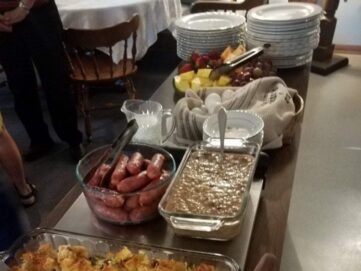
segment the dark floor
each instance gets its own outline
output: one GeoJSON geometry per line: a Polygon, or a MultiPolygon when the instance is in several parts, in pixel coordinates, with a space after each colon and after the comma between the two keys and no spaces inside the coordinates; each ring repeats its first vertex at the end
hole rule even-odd
{"type": "MultiPolygon", "coordinates": [[[[75,170],[76,165],[70,158],[65,144],[60,142],[59,138],[55,134],[53,130],[50,131],[54,139],[58,142],[58,146],[53,153],[39,160],[29,163],[25,163],[25,169],[28,177],[37,187],[39,191],[37,204],[30,208],[26,209],[32,227],[36,227],[76,183],[75,170]]],[[[140,99],[148,99],[176,66],[180,60],[176,55],[176,46],[175,41],[168,31],[163,31],[158,35],[158,40],[148,51],[144,58],[137,63],[139,69],[137,74],[134,79],[135,85],[140,99]]],[[[88,151],[102,144],[111,142],[125,124],[125,119],[118,107],[117,109],[97,111],[92,114],[92,124],[93,140],[91,144],[86,147],[88,151]]],[[[6,87],[0,87],[0,108],[6,125],[19,147],[21,151],[27,150],[29,140],[25,131],[14,111],[12,96],[8,88],[6,87]]],[[[108,89],[94,89],[91,93],[93,101],[119,99],[120,104],[126,97],[125,93],[119,94],[119,89],[108,89]]],[[[44,110],[47,122],[50,124],[46,107],[44,103],[44,110]]],[[[81,117],[79,117],[79,127],[83,130],[83,122],[81,117]]],[[[3,73],[1,75],[0,81],[3,81],[3,73]]]]}

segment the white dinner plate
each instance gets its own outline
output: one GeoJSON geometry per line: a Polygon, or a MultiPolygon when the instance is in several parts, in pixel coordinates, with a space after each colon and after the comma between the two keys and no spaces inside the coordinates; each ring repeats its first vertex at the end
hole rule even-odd
{"type": "Polygon", "coordinates": [[[314,29],[312,30],[307,32],[301,33],[296,33],[296,34],[289,32],[291,33],[281,34],[264,34],[256,33],[252,31],[247,31],[245,34],[246,39],[247,37],[252,38],[256,40],[269,41],[282,41],[282,42],[295,40],[302,39],[309,39],[319,34],[319,29],[314,29]]]}
{"type": "Polygon", "coordinates": [[[201,12],[203,13],[190,14],[182,17],[176,20],[175,25],[180,28],[189,29],[193,31],[206,31],[218,29],[222,30],[231,28],[245,24],[245,17],[241,15],[228,12],[201,12]]]}
{"type": "Polygon", "coordinates": [[[256,31],[263,32],[279,32],[298,31],[302,31],[319,27],[320,23],[319,19],[310,22],[298,24],[286,24],[282,26],[278,25],[274,25],[273,23],[269,23],[266,25],[255,23],[248,21],[247,24],[247,28],[250,28],[256,31]]]}
{"type": "Polygon", "coordinates": [[[258,21],[278,23],[301,22],[306,22],[313,19],[318,16],[322,13],[322,8],[316,4],[304,3],[282,3],[278,4],[273,4],[263,5],[253,8],[249,11],[247,15],[247,19],[254,21],[258,21]]]}

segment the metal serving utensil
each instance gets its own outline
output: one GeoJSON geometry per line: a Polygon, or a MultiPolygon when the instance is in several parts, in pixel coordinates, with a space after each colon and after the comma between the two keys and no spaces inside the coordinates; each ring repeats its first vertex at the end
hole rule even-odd
{"type": "Polygon", "coordinates": [[[104,186],[106,181],[109,179],[109,175],[116,165],[117,159],[123,149],[130,141],[138,129],[138,125],[135,118],[127,123],[127,125],[117,138],[113,141],[112,145],[107,148],[95,164],[90,170],[84,178],[84,182],[87,183],[95,173],[101,164],[108,162],[111,167],[107,172],[101,181],[99,186],[104,186]]]}
{"type": "Polygon", "coordinates": [[[218,122],[220,138],[220,142],[221,158],[221,163],[223,162],[224,156],[224,147],[225,133],[227,121],[227,116],[226,109],[223,107],[222,106],[218,112],[218,122]]]}
{"type": "Polygon", "coordinates": [[[218,80],[220,76],[224,74],[228,74],[230,71],[262,54],[263,54],[263,50],[267,47],[265,46],[261,47],[256,47],[248,51],[247,51],[243,54],[228,61],[216,68],[212,70],[209,76],[209,79],[213,80],[218,80]]]}

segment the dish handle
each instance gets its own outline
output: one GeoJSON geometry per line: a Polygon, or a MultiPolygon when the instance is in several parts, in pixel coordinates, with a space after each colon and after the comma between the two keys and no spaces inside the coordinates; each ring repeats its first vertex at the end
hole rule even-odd
{"type": "Polygon", "coordinates": [[[170,221],[172,225],[175,229],[184,230],[200,231],[207,232],[211,232],[220,229],[223,224],[223,221],[221,220],[214,219],[214,220],[194,218],[190,218],[178,217],[170,216],[170,221]]]}

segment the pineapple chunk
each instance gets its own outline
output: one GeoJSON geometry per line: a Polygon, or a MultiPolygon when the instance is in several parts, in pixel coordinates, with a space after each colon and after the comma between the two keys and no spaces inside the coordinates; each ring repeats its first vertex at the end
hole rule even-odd
{"type": "Polygon", "coordinates": [[[200,77],[195,77],[191,82],[191,86],[192,90],[197,90],[201,88],[202,86],[202,82],[200,77]]]}
{"type": "Polygon", "coordinates": [[[180,75],[179,77],[178,75],[174,77],[174,79],[175,87],[180,91],[185,92],[186,90],[191,88],[190,83],[191,82],[187,80],[183,80],[180,75]]]}
{"type": "Polygon", "coordinates": [[[218,80],[218,86],[224,86],[228,85],[231,81],[232,80],[231,77],[230,77],[226,75],[221,75],[219,79],[218,80]]]}
{"type": "Polygon", "coordinates": [[[208,78],[200,77],[202,87],[211,87],[213,85],[213,81],[208,78]]]}
{"type": "Polygon", "coordinates": [[[193,71],[187,71],[189,72],[182,73],[179,75],[183,82],[184,81],[190,81],[194,78],[195,74],[196,73],[192,70],[193,71]]]}
{"type": "Polygon", "coordinates": [[[208,78],[212,70],[213,69],[208,68],[204,68],[202,69],[198,69],[197,74],[198,77],[208,78]]]}

